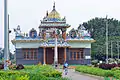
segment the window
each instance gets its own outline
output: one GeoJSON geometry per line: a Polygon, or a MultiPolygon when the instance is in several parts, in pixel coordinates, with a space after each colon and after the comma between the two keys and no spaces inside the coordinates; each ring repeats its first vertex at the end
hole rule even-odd
{"type": "Polygon", "coordinates": [[[69,59],[72,60],[79,60],[84,58],[83,52],[78,50],[70,50],[70,54],[69,59]]]}
{"type": "Polygon", "coordinates": [[[38,55],[37,49],[23,49],[23,56],[25,60],[36,60],[37,58],[37,53],[38,55]]]}

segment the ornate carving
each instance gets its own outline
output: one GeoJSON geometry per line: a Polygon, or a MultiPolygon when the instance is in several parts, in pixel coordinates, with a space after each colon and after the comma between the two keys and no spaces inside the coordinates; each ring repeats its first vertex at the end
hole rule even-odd
{"type": "Polygon", "coordinates": [[[78,31],[74,30],[74,27],[70,32],[70,37],[72,38],[76,38],[77,36],[77,32],[78,31]]]}
{"type": "Polygon", "coordinates": [[[14,28],[14,31],[17,37],[18,36],[22,36],[20,26],[19,24],[15,30],[14,28]]]}
{"type": "Polygon", "coordinates": [[[33,27],[30,31],[29,36],[32,38],[36,38],[37,36],[37,32],[33,27]]]}
{"type": "Polygon", "coordinates": [[[90,32],[88,30],[87,31],[83,25],[80,25],[78,31],[79,37],[84,38],[86,36],[91,37],[90,32]]]}
{"type": "Polygon", "coordinates": [[[46,31],[44,29],[42,32],[42,36],[45,41],[46,39],[46,31]]]}
{"type": "Polygon", "coordinates": [[[66,39],[66,32],[63,32],[62,37],[65,41],[66,39]]]}

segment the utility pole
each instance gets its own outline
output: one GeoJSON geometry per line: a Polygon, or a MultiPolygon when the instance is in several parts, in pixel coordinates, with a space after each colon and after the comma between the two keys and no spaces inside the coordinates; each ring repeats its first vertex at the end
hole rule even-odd
{"type": "Polygon", "coordinates": [[[118,60],[119,58],[119,41],[117,41],[117,45],[118,53],[118,60]]]}
{"type": "Polygon", "coordinates": [[[112,47],[112,40],[111,43],[111,58],[113,58],[112,47]]]}
{"type": "Polygon", "coordinates": [[[106,22],[106,63],[108,63],[108,26],[107,15],[106,16],[106,20],[105,18],[106,22]]]}
{"type": "Polygon", "coordinates": [[[8,56],[10,56],[10,52],[9,41],[9,36],[11,35],[9,35],[11,32],[9,29],[9,13],[8,15],[8,56]]]}
{"type": "Polygon", "coordinates": [[[8,66],[7,60],[9,60],[9,53],[8,50],[9,52],[8,47],[9,47],[8,44],[8,32],[9,34],[8,25],[8,19],[7,6],[7,0],[4,0],[4,70],[8,70],[9,69],[8,66]]]}
{"type": "Polygon", "coordinates": [[[9,19],[10,21],[9,17],[9,13],[8,16],[8,45],[9,55],[8,55],[11,60],[10,49],[9,45],[10,43],[9,44],[10,37],[10,33],[12,32],[9,27],[9,19]]]}

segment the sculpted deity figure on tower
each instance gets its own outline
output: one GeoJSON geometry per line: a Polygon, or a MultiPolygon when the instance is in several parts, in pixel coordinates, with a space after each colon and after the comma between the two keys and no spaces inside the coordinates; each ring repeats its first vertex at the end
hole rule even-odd
{"type": "Polygon", "coordinates": [[[19,24],[15,30],[14,28],[14,31],[17,37],[18,36],[22,36],[20,26],[19,24]]]}

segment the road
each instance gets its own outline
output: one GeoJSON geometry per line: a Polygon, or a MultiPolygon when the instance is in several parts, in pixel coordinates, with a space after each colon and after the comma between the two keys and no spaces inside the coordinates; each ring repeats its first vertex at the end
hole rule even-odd
{"type": "Polygon", "coordinates": [[[73,69],[69,69],[68,72],[68,74],[66,75],[64,75],[64,71],[61,69],[59,71],[63,72],[62,75],[63,77],[67,77],[71,79],[72,80],[105,80],[101,77],[99,77],[90,75],[77,72],[73,69]]]}

